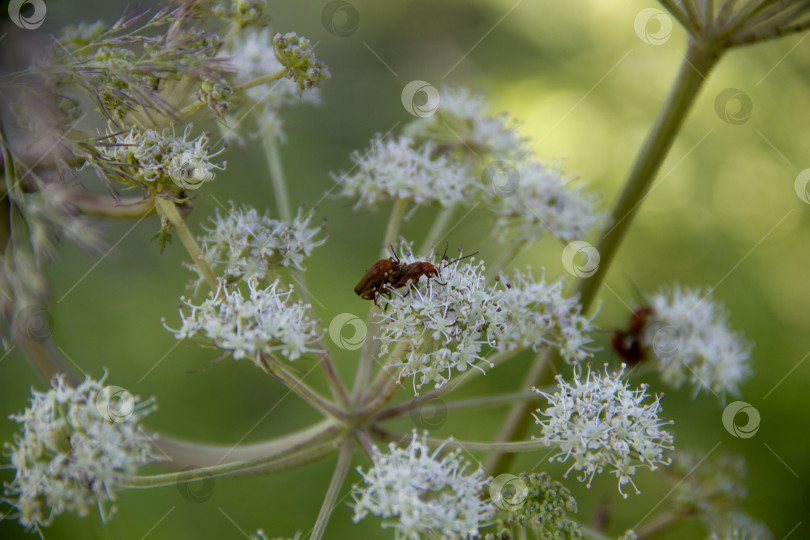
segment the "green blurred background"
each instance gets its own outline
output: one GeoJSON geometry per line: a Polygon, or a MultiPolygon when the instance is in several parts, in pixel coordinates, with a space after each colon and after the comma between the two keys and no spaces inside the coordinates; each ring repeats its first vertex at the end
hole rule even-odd
{"type": "MultiPolygon", "coordinates": [[[[324,86],[321,107],[295,109],[284,114],[287,137],[282,153],[293,202],[319,203],[315,219],[328,218],[329,241],[310,260],[307,273],[318,316],[326,323],[342,311],[364,316],[369,305],[351,291],[357,279],[377,256],[389,210],[352,212],[348,200],[320,198],[332,185],[328,172],[348,168],[350,151],[364,148],[371,137],[411,118],[399,102],[402,88],[412,79],[483,89],[495,112],[505,111],[522,122],[521,130],[542,160],[565,159],[565,170],[604,194],[605,208],[611,205],[681,62],[686,37],[678,26],[666,43],[655,47],[639,39],[632,24],[641,9],[658,5],[650,1],[457,0],[397,2],[350,0],[359,15],[359,28],[346,38],[332,35],[321,22],[325,1],[276,0],[269,3],[275,31],[296,31],[318,42],[316,51],[334,75],[324,86]]],[[[673,420],[677,447],[707,451],[712,448],[744,454],[750,469],[748,512],[767,523],[776,537],[810,538],[810,474],[807,394],[810,309],[810,214],[794,190],[796,174],[809,167],[807,126],[810,121],[810,42],[804,34],[733,52],[711,76],[606,279],[597,323],[607,331],[627,323],[627,303],[639,302],[634,287],[648,293],[667,283],[717,287],[714,295],[728,307],[733,325],[754,341],[754,377],[743,386],[741,398],[759,409],[763,423],[754,438],[736,439],[721,426],[722,405],[712,395],[666,389],[652,376],[652,390],[665,391],[664,414],[673,420]],[[715,111],[715,97],[728,87],[741,89],[754,103],[751,117],[739,126],[725,123],[715,111]]],[[[152,237],[158,224],[152,217],[130,230],[133,223],[104,223],[110,246],[120,241],[104,258],[64,244],[52,268],[54,337],[64,353],[84,371],[139,394],[158,398],[159,410],[147,419],[147,426],[179,436],[220,443],[261,441],[312,423],[318,416],[248,362],[224,361],[196,374],[188,374],[213,358],[212,352],[176,343],[159,321],[177,324],[177,303],[191,274],[180,266],[186,255],[178,241],[161,255],[152,237]]],[[[96,514],[84,519],[64,514],[46,532],[47,538],[238,538],[261,527],[270,537],[310,531],[334,466],[333,458],[302,469],[267,477],[226,479],[189,487],[201,502],[192,502],[175,487],[121,493],[116,516],[104,527],[96,514]]],[[[190,222],[196,229],[222,200],[276,210],[259,144],[227,149],[228,168],[196,199],[190,222]]],[[[643,495],[620,500],[614,477],[602,474],[588,491],[572,477],[565,481],[578,498],[580,519],[587,523],[604,500],[612,500],[609,533],[616,536],[642,519],[670,490],[653,473],[641,472],[637,480],[643,495]]],[[[8,441],[17,426],[5,417],[25,407],[30,387],[46,388],[17,350],[0,360],[0,437],[8,441]]],[[[99,18],[111,23],[125,6],[113,1],[46,1],[49,13],[40,33],[56,32],[64,24],[99,18]]],[[[504,407],[452,413],[435,433],[466,439],[487,439],[497,431],[504,407]]],[[[482,212],[469,215],[447,240],[492,261],[503,249],[487,238],[491,218],[482,212]]],[[[464,396],[515,389],[531,356],[523,355],[464,389],[464,396]]],[[[326,537],[388,538],[375,518],[353,525],[346,498],[334,512],[326,537]]],[[[562,276],[561,245],[551,239],[522,254],[515,264],[546,268],[550,277],[562,276]]],[[[418,210],[401,230],[407,238],[420,241],[436,212],[418,210]]],[[[538,456],[522,455],[515,469],[548,469],[559,479],[566,466],[548,467],[538,456]]],[[[334,349],[335,359],[348,381],[355,367],[355,353],[334,349]]],[[[0,522],[1,538],[28,537],[16,522],[0,522]]],[[[667,538],[696,537],[701,529],[687,525],[667,538]]],[[[415,424],[407,419],[390,425],[407,433],[415,424]]],[[[611,358],[609,347],[595,356],[598,364],[611,358]]],[[[597,334],[601,346],[608,345],[608,332],[597,334]]]]}

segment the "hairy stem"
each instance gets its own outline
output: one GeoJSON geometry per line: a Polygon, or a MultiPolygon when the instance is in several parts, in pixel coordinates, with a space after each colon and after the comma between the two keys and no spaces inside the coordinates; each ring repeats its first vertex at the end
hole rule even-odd
{"type": "Polygon", "coordinates": [[[310,537],[310,540],[320,540],[323,536],[329,519],[334,509],[340,490],[344,483],[349,470],[354,449],[354,437],[347,437],[342,443],[335,470],[326,493],[321,509],[310,537]]]}

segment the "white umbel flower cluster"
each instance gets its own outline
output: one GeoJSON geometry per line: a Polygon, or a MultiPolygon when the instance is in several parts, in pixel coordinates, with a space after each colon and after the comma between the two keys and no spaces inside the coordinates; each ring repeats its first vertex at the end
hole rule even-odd
{"type": "Polygon", "coordinates": [[[179,340],[202,335],[216,347],[231,353],[234,359],[251,358],[256,365],[261,367],[261,354],[280,355],[291,361],[299,358],[305,353],[318,351],[314,346],[319,337],[318,322],[309,317],[309,305],[289,300],[294,289],[283,290],[278,279],[266,288],[260,288],[256,280],[247,281],[249,295],[246,299],[237,286],[229,287],[220,279],[218,288],[201,305],[195,305],[184,298],[180,298],[184,305],[180,307],[181,327],[176,330],[166,327],[179,340]]]}
{"type": "MultiPolygon", "coordinates": [[[[203,258],[215,272],[238,279],[262,279],[266,277],[270,266],[277,265],[304,270],[305,259],[309,257],[314,249],[324,243],[328,237],[319,237],[324,227],[308,227],[312,216],[311,212],[304,213],[301,208],[291,223],[281,221],[269,218],[266,214],[260,215],[257,210],[249,206],[238,208],[231,202],[231,209],[221,214],[218,209],[205,235],[199,238],[203,258]]],[[[199,271],[197,265],[187,265],[192,271],[199,271]]]]}
{"type": "Polygon", "coordinates": [[[397,199],[409,201],[421,205],[438,204],[445,207],[464,201],[473,195],[476,189],[477,180],[472,177],[468,169],[443,155],[438,155],[435,147],[429,142],[416,147],[412,139],[404,136],[394,139],[384,139],[378,135],[371,141],[370,146],[364,153],[355,152],[352,156],[353,166],[348,173],[331,175],[341,188],[341,195],[350,198],[358,198],[355,208],[384,203],[397,199]]]}
{"type": "Polygon", "coordinates": [[[584,186],[571,183],[558,168],[551,168],[538,161],[526,159],[518,162],[510,167],[504,165],[505,171],[501,173],[508,178],[503,186],[494,185],[490,188],[495,197],[488,200],[490,209],[497,215],[495,234],[500,238],[510,237],[516,232],[518,241],[528,242],[541,240],[547,230],[557,238],[566,242],[585,238],[605,222],[605,216],[599,209],[599,201],[597,197],[585,191],[584,186]]]}
{"type": "Polygon", "coordinates": [[[466,88],[443,85],[439,90],[439,105],[434,114],[413,120],[405,129],[405,133],[419,140],[434,140],[441,144],[459,145],[481,157],[485,155],[494,159],[511,161],[528,153],[526,146],[527,140],[521,137],[517,128],[517,122],[504,113],[496,115],[489,114],[491,106],[488,100],[480,93],[472,92],[466,88]]]}
{"type": "Polygon", "coordinates": [[[170,181],[182,189],[195,190],[214,179],[216,169],[224,169],[225,162],[211,162],[222,150],[211,153],[208,133],[203,133],[192,139],[188,139],[192,127],[190,123],[184,130],[182,137],[172,136],[168,128],[161,131],[134,127],[122,132],[108,126],[106,136],[96,143],[97,155],[90,159],[98,164],[107,174],[124,183],[145,186],[153,186],[159,182],[170,181]]]}
{"type": "Polygon", "coordinates": [[[50,525],[55,517],[64,512],[73,512],[84,518],[93,507],[98,507],[103,518],[115,511],[115,507],[105,508],[109,502],[114,501],[119,481],[135,474],[140,466],[157,460],[150,452],[150,440],[139,428],[139,421],[155,408],[151,401],[138,403],[136,397],[117,387],[107,387],[101,382],[88,378],[74,389],[58,375],[52,382],[52,388],[43,393],[32,390],[30,406],[21,413],[9,417],[21,426],[21,432],[15,435],[12,443],[4,444],[16,473],[12,482],[6,485],[6,500],[15,507],[21,525],[30,528],[50,525]]]}
{"type": "Polygon", "coordinates": [[[550,405],[545,411],[537,410],[546,421],[535,416],[536,421],[542,428],[542,436],[536,438],[549,446],[558,446],[561,451],[550,460],[564,462],[573,457],[573,463],[566,473],[576,470],[582,472],[578,479],[590,485],[595,475],[608,467],[617,476],[619,491],[626,498],[621,488],[628,483],[639,493],[632,478],[640,466],[655,470],[660,465],[669,465],[671,460],[664,458],[664,450],[672,449],[673,436],[661,428],[669,423],[659,417],[661,396],[655,396],[653,402],[645,403],[648,397],[645,385],[632,391],[621,378],[625,368],[615,374],[608,373],[606,368],[604,375],[591,372],[589,366],[585,381],[581,380],[581,369],[575,366],[573,384],[566,383],[559,374],[557,378],[558,391],[554,394],[539,393],[548,399],[550,405]]]}
{"type": "MultiPolygon", "coordinates": [[[[438,276],[423,275],[401,288],[387,291],[379,297],[381,311],[376,314],[380,325],[381,355],[387,355],[392,348],[402,353],[401,361],[390,366],[400,369],[399,377],[412,377],[415,390],[432,381],[438,389],[449,381],[453,371],[463,372],[472,367],[479,369],[490,364],[485,355],[494,350],[506,352],[547,344],[558,347],[565,360],[576,362],[592,354],[587,347],[591,325],[589,320],[580,314],[580,306],[576,299],[562,297],[563,281],[547,283],[543,280],[537,281],[528,273],[516,272],[509,283],[503,276],[491,284],[484,276],[484,264],[473,259],[449,263],[434,256],[429,259],[438,272],[438,276]]],[[[405,246],[399,262],[404,266],[417,260],[405,246]]]]}
{"type": "Polygon", "coordinates": [[[443,446],[431,453],[425,437],[421,441],[415,430],[410,444],[406,450],[390,443],[388,453],[382,454],[375,447],[374,465],[367,473],[358,468],[364,480],[364,486],[354,486],[354,522],[366,517],[369,513],[387,520],[382,526],[395,528],[395,539],[417,540],[424,537],[440,536],[451,538],[477,537],[479,528],[492,518],[495,508],[490,504],[482,501],[482,493],[488,482],[481,468],[472,473],[467,473],[470,463],[461,457],[459,449],[442,455],[443,446]]]}
{"type": "Polygon", "coordinates": [[[751,372],[749,364],[752,346],[742,335],[730,328],[723,306],[713,301],[710,294],[701,297],[701,290],[683,289],[676,284],[669,293],[662,292],[648,298],[653,309],[653,320],[648,324],[643,337],[644,344],[660,361],[663,381],[679,388],[687,379],[698,391],[705,389],[715,393],[738,392],[739,385],[751,372]]]}

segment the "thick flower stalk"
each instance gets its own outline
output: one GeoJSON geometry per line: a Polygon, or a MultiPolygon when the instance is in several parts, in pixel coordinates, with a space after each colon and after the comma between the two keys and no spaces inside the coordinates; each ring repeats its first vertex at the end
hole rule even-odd
{"type": "Polygon", "coordinates": [[[672,448],[673,436],[661,428],[671,423],[663,420],[659,415],[661,411],[660,396],[647,403],[646,384],[635,390],[629,389],[627,383],[622,380],[624,369],[614,374],[607,373],[607,367],[603,376],[589,369],[583,381],[580,368],[575,369],[573,384],[566,383],[561,376],[557,376],[558,392],[551,394],[537,391],[549,400],[549,407],[535,416],[536,423],[541,426],[542,434],[536,438],[549,446],[557,446],[561,451],[550,459],[562,462],[574,459],[566,475],[573,470],[581,471],[579,480],[590,486],[595,476],[607,467],[617,476],[619,491],[626,498],[621,488],[629,483],[640,494],[632,478],[640,466],[655,470],[660,465],[669,465],[671,460],[664,457],[664,451],[672,448]]]}
{"type": "Polygon", "coordinates": [[[219,289],[210,293],[208,298],[197,306],[189,300],[180,298],[184,305],[180,307],[181,327],[176,330],[166,327],[179,340],[192,338],[198,335],[214,346],[232,355],[235,360],[249,358],[259,367],[263,366],[262,355],[279,355],[291,361],[296,360],[306,353],[318,352],[317,343],[320,337],[319,324],[308,315],[310,306],[291,299],[293,288],[284,289],[278,280],[266,287],[261,287],[255,279],[247,282],[248,294],[244,295],[238,286],[228,286],[225,281],[219,280],[219,289]]]}
{"type": "Polygon", "coordinates": [[[32,390],[31,405],[20,414],[9,416],[22,427],[11,443],[5,443],[16,476],[5,488],[7,502],[15,508],[20,523],[27,528],[47,527],[56,516],[64,512],[72,512],[84,517],[97,505],[103,519],[116,509],[108,504],[115,500],[119,482],[126,477],[134,475],[140,466],[158,460],[151,452],[150,438],[140,429],[139,422],[155,407],[151,401],[142,402],[121,388],[104,386],[103,382],[88,378],[75,388],[70,387],[60,376],[52,380],[52,388],[43,393],[32,390]]]}
{"type": "Polygon", "coordinates": [[[741,333],[735,331],[728,325],[728,318],[722,305],[713,300],[710,293],[702,294],[700,290],[685,288],[675,285],[671,290],[658,293],[647,298],[653,310],[652,321],[647,324],[642,343],[659,359],[662,380],[675,387],[680,387],[687,381],[699,392],[704,389],[717,394],[738,393],[740,384],[750,375],[750,358],[752,346],[741,333]]]}
{"type": "MultiPolygon", "coordinates": [[[[375,316],[380,326],[381,358],[395,347],[404,351],[388,366],[399,370],[399,378],[413,377],[414,390],[432,382],[437,388],[447,384],[454,371],[463,372],[472,367],[481,370],[493,364],[486,356],[496,351],[510,355],[529,347],[536,348],[545,344],[557,346],[570,361],[587,358],[592,352],[587,346],[591,329],[590,321],[581,316],[577,300],[562,296],[563,282],[534,281],[530,273],[517,272],[508,281],[504,276],[492,283],[484,276],[484,263],[473,259],[450,261],[434,256],[430,260],[438,275],[423,275],[402,288],[384,291],[377,299],[383,309],[375,316]]],[[[414,256],[405,244],[398,259],[403,266],[423,260],[414,256]]]]}
{"type": "Polygon", "coordinates": [[[370,514],[386,519],[382,526],[395,529],[395,539],[419,540],[424,535],[442,535],[453,538],[475,537],[479,535],[479,528],[491,520],[495,509],[491,503],[484,501],[482,496],[488,482],[480,468],[471,473],[466,472],[471,464],[461,457],[459,449],[444,454],[441,447],[431,452],[425,440],[420,440],[415,430],[408,448],[401,448],[392,443],[385,454],[375,450],[373,456],[373,466],[366,472],[358,468],[364,480],[364,485],[354,487],[354,522],[358,521],[370,514]]]}

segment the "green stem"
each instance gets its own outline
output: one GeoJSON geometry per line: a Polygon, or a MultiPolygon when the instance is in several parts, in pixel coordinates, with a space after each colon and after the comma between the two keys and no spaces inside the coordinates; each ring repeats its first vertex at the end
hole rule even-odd
{"type": "Polygon", "coordinates": [[[488,270],[488,274],[493,277],[495,276],[508,264],[527,246],[527,240],[519,240],[509,247],[503,254],[488,270]]]}
{"type": "Polygon", "coordinates": [[[319,443],[334,437],[342,429],[331,419],[326,419],[305,429],[274,439],[246,445],[211,445],[177,438],[161,433],[152,434],[154,453],[167,457],[168,461],[162,464],[171,469],[201,468],[210,467],[227,463],[252,461],[268,457],[278,458],[298,449],[319,443]]]}
{"type": "Polygon", "coordinates": [[[281,160],[277,134],[268,126],[265,126],[262,131],[263,143],[271,181],[275,195],[277,208],[281,220],[288,223],[292,221],[292,215],[281,160]]]}
{"type": "Polygon", "coordinates": [[[580,529],[583,534],[584,538],[592,540],[613,540],[613,538],[604,534],[603,533],[583,524],[580,524],[580,529]]]}
{"type": "Polygon", "coordinates": [[[217,290],[218,286],[216,278],[213,272],[206,262],[201,256],[201,251],[189,228],[178,211],[174,202],[163,198],[156,193],[154,197],[156,206],[169,221],[176,231],[189,254],[200,270],[202,275],[213,291],[217,290]]]}
{"type": "MultiPolygon", "coordinates": [[[[262,132],[264,148],[271,181],[274,191],[280,219],[285,222],[291,223],[293,219],[282,164],[277,135],[271,131],[269,127],[265,127],[262,132]]],[[[348,408],[350,402],[347,390],[343,382],[340,378],[329,354],[325,352],[321,357],[320,362],[330,388],[333,398],[344,408],[348,408]]],[[[298,294],[305,304],[312,306],[312,300],[306,282],[305,272],[295,268],[292,273],[297,279],[299,285],[298,294]]],[[[318,339],[322,351],[328,350],[322,339],[318,339]]]]}
{"type": "Polygon", "coordinates": [[[575,285],[575,291],[579,293],[584,312],[590,307],[603,280],[629,227],[685,120],[708,74],[721,57],[721,50],[709,44],[690,41],[686,55],[672,89],[641,149],[624,189],[611,214],[612,219],[597,246],[600,257],[600,264],[595,274],[588,278],[580,278],[575,285]]]}
{"type": "MultiPolygon", "coordinates": [[[[376,349],[374,337],[377,330],[373,318],[373,310],[376,306],[372,304],[369,309],[367,320],[368,333],[362,351],[352,391],[352,400],[357,404],[368,384],[371,374],[376,349]]],[[[392,210],[388,223],[383,241],[382,256],[385,257],[387,247],[393,245],[399,230],[407,205],[405,200],[397,199],[392,210]]]]}
{"type": "MultiPolygon", "coordinates": [[[[448,439],[436,438],[428,437],[426,440],[429,445],[435,447],[442,446],[449,449],[459,449],[472,452],[494,452],[527,453],[547,450],[548,446],[544,443],[540,441],[516,442],[494,443],[471,441],[460,441],[452,438],[448,439]]],[[[410,434],[403,434],[387,430],[374,426],[371,430],[373,434],[385,441],[392,442],[398,442],[410,438],[410,434]]]]}
{"type": "Polygon", "coordinates": [[[239,476],[268,473],[295,468],[313,462],[335,451],[337,441],[330,441],[310,448],[299,449],[282,457],[272,456],[249,461],[230,462],[225,464],[179,472],[145,476],[134,476],[122,480],[118,483],[124,487],[143,489],[166,486],[203,479],[221,477],[239,476]]]}
{"type": "MultiPolygon", "coordinates": [[[[452,379],[443,386],[421,395],[413,399],[382,411],[374,417],[377,420],[383,420],[401,415],[417,408],[428,401],[438,398],[443,395],[451,392],[481,375],[485,375],[486,372],[476,369],[469,369],[468,371],[452,379]]],[[[487,368],[492,369],[521,351],[501,351],[487,358],[487,361],[492,365],[487,368]]],[[[372,411],[371,406],[366,406],[359,414],[362,416],[365,412],[372,411]]]]}
{"type": "Polygon", "coordinates": [[[329,519],[334,509],[339,492],[344,483],[349,470],[354,449],[354,437],[347,437],[342,443],[335,470],[332,477],[316,522],[309,540],[320,540],[323,536],[329,519]]]}
{"type": "Polygon", "coordinates": [[[419,250],[417,253],[422,254],[426,254],[442,237],[456,209],[456,204],[447,208],[443,208],[435,218],[432,225],[419,250]]]}
{"type": "Polygon", "coordinates": [[[672,510],[658,516],[651,522],[636,532],[637,536],[637,540],[651,540],[669,532],[678,527],[683,525],[688,514],[682,510],[672,510]]]}
{"type": "Polygon", "coordinates": [[[341,409],[310,387],[299,378],[291,374],[279,360],[272,356],[261,355],[260,360],[261,364],[267,372],[279,379],[282,383],[319,411],[341,421],[346,421],[350,418],[347,411],[341,409]]]}
{"type": "MultiPolygon", "coordinates": [[[[531,401],[516,402],[509,412],[496,440],[502,442],[510,441],[518,434],[522,435],[527,431],[533,420],[529,413],[534,405],[531,401]]],[[[535,385],[537,381],[541,380],[550,365],[550,356],[548,348],[544,348],[534,359],[524,380],[521,392],[530,392],[535,385]]],[[[514,454],[497,453],[490,456],[485,468],[487,474],[496,476],[508,470],[514,460],[514,454]]]]}

